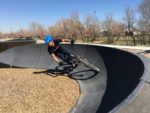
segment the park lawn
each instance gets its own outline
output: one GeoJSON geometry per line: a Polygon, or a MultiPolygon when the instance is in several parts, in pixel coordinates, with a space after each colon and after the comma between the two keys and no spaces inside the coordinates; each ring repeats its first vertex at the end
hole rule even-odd
{"type": "MultiPolygon", "coordinates": [[[[124,39],[126,38],[120,37],[118,41],[117,38],[115,38],[113,39],[113,43],[109,43],[106,37],[102,38],[97,38],[93,43],[93,44],[102,44],[107,45],[105,44],[109,45],[108,44],[112,45],[116,45],[129,46],[134,46],[134,43],[132,38],[131,37],[127,37],[127,41],[124,39]]],[[[139,39],[135,38],[136,42],[136,46],[149,46],[150,44],[148,42],[148,38],[146,38],[146,44],[145,45],[141,45],[141,43],[139,39]]],[[[83,40],[77,39],[76,42],[79,43],[87,43],[92,44],[92,43],[91,41],[85,42],[81,41],[83,40]]]]}

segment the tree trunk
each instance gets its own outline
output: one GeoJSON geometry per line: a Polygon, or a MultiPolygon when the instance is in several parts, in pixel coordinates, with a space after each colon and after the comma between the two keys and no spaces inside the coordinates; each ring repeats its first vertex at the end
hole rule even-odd
{"type": "Polygon", "coordinates": [[[113,35],[111,33],[109,36],[110,37],[109,40],[110,38],[110,43],[113,43],[113,35]]]}
{"type": "Polygon", "coordinates": [[[143,37],[137,36],[138,40],[139,40],[141,45],[143,45],[142,38],[143,37]]]}
{"type": "Polygon", "coordinates": [[[134,36],[132,36],[133,41],[134,45],[135,47],[136,45],[136,41],[134,36]]]}
{"type": "Polygon", "coordinates": [[[144,33],[142,37],[144,38],[142,38],[144,46],[146,44],[145,40],[145,36],[144,33]]]}
{"type": "Polygon", "coordinates": [[[125,37],[126,44],[128,47],[128,41],[126,37],[127,36],[123,36],[125,37]]]}
{"type": "Polygon", "coordinates": [[[150,44],[150,35],[148,35],[149,39],[149,46],[150,44]]]}
{"type": "Polygon", "coordinates": [[[107,37],[107,42],[109,45],[110,41],[110,36],[109,35],[105,36],[107,37]]]}
{"type": "Polygon", "coordinates": [[[118,41],[120,36],[118,34],[117,36],[117,40],[115,41],[118,41]]]}

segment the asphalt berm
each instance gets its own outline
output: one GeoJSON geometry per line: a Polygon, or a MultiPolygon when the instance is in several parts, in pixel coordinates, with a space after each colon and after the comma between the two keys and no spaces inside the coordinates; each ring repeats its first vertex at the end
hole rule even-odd
{"type": "Polygon", "coordinates": [[[66,48],[71,49],[72,53],[80,56],[86,59],[90,62],[102,70],[98,73],[91,69],[80,64],[77,68],[73,69],[66,65],[60,67],[52,60],[47,51],[47,46],[43,44],[36,44],[38,45],[32,44],[34,45],[28,45],[12,48],[0,53],[0,62],[9,66],[32,68],[43,68],[48,69],[51,73],[56,71],[61,72],[65,75],[64,70],[68,69],[67,75],[68,74],[70,78],[77,80],[80,86],[80,91],[82,95],[80,95],[75,105],[71,110],[70,113],[99,113],[118,112],[122,108],[132,101],[139,92],[142,87],[144,86],[148,73],[150,73],[148,67],[150,66],[149,60],[145,57],[121,50],[112,48],[93,45],[85,45],[77,44],[72,47],[66,44],[62,45],[66,48]]]}

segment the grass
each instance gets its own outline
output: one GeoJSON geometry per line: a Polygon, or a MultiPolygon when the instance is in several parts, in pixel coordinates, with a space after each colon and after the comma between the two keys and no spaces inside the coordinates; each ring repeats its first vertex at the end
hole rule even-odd
{"type": "MultiPolygon", "coordinates": [[[[107,37],[100,37],[102,38],[97,38],[93,43],[95,44],[105,44],[103,45],[107,44],[108,46],[108,44],[113,45],[117,45],[130,46],[134,46],[134,43],[132,38],[131,37],[127,37],[127,41],[124,39],[126,38],[120,37],[118,41],[116,37],[113,38],[113,43],[109,43],[107,37]]],[[[150,46],[150,44],[148,42],[149,38],[148,40],[148,37],[146,37],[146,44],[145,45],[141,45],[141,43],[139,39],[135,38],[136,44],[136,46],[150,46]]],[[[91,41],[85,42],[81,41],[83,40],[77,39],[77,41],[75,42],[80,43],[87,43],[92,44],[92,43],[91,41]]]]}

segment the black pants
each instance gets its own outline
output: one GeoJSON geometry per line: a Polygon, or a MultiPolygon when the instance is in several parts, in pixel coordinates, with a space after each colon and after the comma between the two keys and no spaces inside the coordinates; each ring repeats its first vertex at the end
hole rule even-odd
{"type": "Polygon", "coordinates": [[[60,49],[55,55],[61,59],[69,64],[72,64],[71,58],[70,60],[68,57],[65,56],[67,56],[71,57],[71,53],[66,49],[62,47],[60,49]]]}

